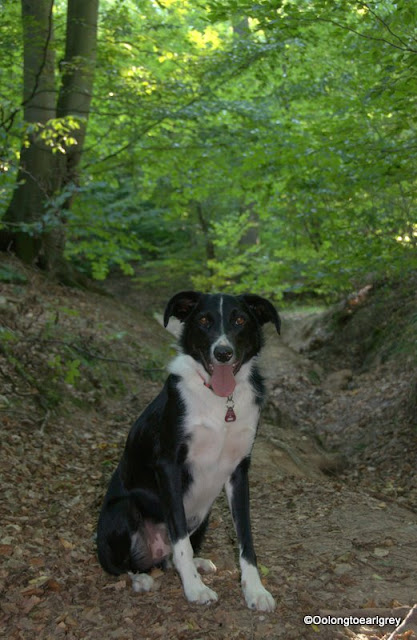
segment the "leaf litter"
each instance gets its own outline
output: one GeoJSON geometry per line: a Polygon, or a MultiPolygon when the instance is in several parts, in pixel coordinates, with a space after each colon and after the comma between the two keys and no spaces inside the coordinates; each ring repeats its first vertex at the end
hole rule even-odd
{"type": "MultiPolygon", "coordinates": [[[[395,447],[391,459],[377,432],[365,457],[343,445],[343,431],[349,435],[349,446],[365,420],[372,424],[382,384],[390,401],[377,416],[386,426],[408,379],[380,367],[352,377],[355,388],[326,391],[320,383],[323,373],[314,360],[268,334],[264,366],[269,379],[270,399],[255,448],[251,474],[251,498],[254,534],[263,582],[276,598],[277,608],[271,615],[247,610],[240,589],[235,535],[224,496],[217,501],[203,551],[218,566],[218,572],[203,579],[219,593],[219,602],[206,608],[186,603],[178,577],[173,570],[155,576],[159,589],[146,594],[134,594],[127,576],[108,577],[98,565],[95,550],[95,530],[98,511],[112,470],[117,463],[131,422],[158,391],[163,376],[154,380],[142,371],[147,361],[158,364],[171,353],[171,337],[159,328],[152,316],[114,298],[69,290],[32,275],[28,286],[3,285],[2,295],[11,301],[4,322],[13,335],[13,352],[25,366],[26,378],[18,373],[12,360],[2,353],[3,388],[8,401],[0,415],[2,485],[0,555],[1,612],[0,634],[13,640],[52,639],[158,639],[262,638],[307,639],[387,638],[393,629],[305,625],[302,618],[325,611],[391,611],[412,606],[415,596],[417,516],[407,495],[413,491],[407,467],[402,475],[395,447]],[[85,350],[128,362],[136,352],[141,366],[101,362],[100,367],[82,364],[80,377],[71,385],[63,379],[50,381],[47,360],[63,346],[39,342],[46,330],[66,341],[73,340],[85,350]],[[337,440],[337,453],[349,456],[329,475],[329,451],[337,440]],[[374,472],[360,470],[371,462],[381,450],[386,472],[376,465],[374,472]],[[56,324],[50,324],[57,308],[75,310],[73,314],[62,312],[56,324]],[[109,348],[108,333],[121,334],[109,348]],[[40,400],[45,385],[50,404],[40,400]],[[61,394],[58,403],[52,392],[61,394]]],[[[404,418],[399,439],[409,435],[404,418]]],[[[404,464],[408,464],[413,451],[410,443],[404,464]]],[[[413,639],[407,630],[399,638],[413,639]]],[[[346,362],[335,364],[345,371],[346,362]]]]}

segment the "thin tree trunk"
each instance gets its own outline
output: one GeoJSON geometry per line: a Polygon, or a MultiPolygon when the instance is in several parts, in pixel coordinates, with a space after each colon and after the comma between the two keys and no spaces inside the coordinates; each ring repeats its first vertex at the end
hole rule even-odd
{"type": "MultiPolygon", "coordinates": [[[[205,238],[205,243],[206,257],[208,261],[215,259],[215,247],[210,237],[210,231],[209,224],[204,215],[203,211],[203,207],[201,203],[197,202],[195,205],[198,219],[202,230],[204,234],[205,238]]],[[[212,269],[208,268],[210,274],[212,274],[212,269]]]]}
{"type": "Polygon", "coordinates": [[[255,203],[253,202],[246,206],[242,206],[239,208],[241,213],[243,213],[249,209],[249,219],[252,224],[245,232],[240,239],[239,244],[240,246],[245,247],[251,246],[259,244],[260,239],[259,234],[260,221],[259,216],[255,208],[255,203]]]}
{"type": "Polygon", "coordinates": [[[235,16],[232,22],[233,34],[239,38],[247,38],[251,32],[249,24],[249,20],[247,17],[235,16]]]}

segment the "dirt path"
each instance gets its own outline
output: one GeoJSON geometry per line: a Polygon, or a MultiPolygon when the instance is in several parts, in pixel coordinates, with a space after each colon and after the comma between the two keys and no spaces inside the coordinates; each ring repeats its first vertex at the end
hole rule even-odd
{"type": "MultiPolygon", "coordinates": [[[[352,435],[375,410],[379,394],[383,393],[386,402],[388,388],[399,382],[387,376],[382,382],[380,369],[364,375],[367,387],[342,366],[340,371],[326,375],[322,367],[297,352],[290,345],[300,346],[299,324],[305,327],[305,318],[290,317],[286,319],[289,345],[269,334],[264,357],[264,371],[269,381],[270,403],[267,412],[268,419],[275,418],[275,424],[265,421],[254,451],[253,477],[264,487],[259,501],[263,506],[271,490],[272,501],[266,508],[274,541],[266,536],[263,546],[273,570],[274,579],[280,578],[277,586],[281,604],[288,607],[284,619],[289,616],[301,637],[314,637],[299,625],[302,614],[324,612],[336,615],[364,615],[364,609],[372,616],[378,612],[383,615],[404,604],[402,616],[415,601],[415,580],[417,565],[417,515],[409,509],[402,507],[387,494],[367,490],[372,472],[371,466],[361,489],[354,480],[358,474],[350,467],[349,454],[352,449],[352,435]],[[329,455],[317,443],[317,435],[331,443],[335,440],[342,455],[329,455]],[[265,482],[270,483],[270,490],[265,491],[265,482]],[[343,442],[346,424],[347,437],[343,442]]],[[[333,627],[331,631],[320,625],[315,637],[363,637],[333,627]]],[[[358,634],[366,632],[365,637],[382,637],[375,624],[363,627],[351,627],[358,634]]],[[[258,497],[253,493],[254,509],[258,509],[258,497]]]]}
{"type": "MultiPolygon", "coordinates": [[[[401,605],[401,615],[415,602],[417,515],[385,494],[372,495],[363,484],[354,485],[349,471],[331,478],[327,472],[344,469],[342,459],[324,453],[315,436],[344,439],[336,425],[345,425],[360,408],[352,389],[327,390],[322,368],[270,333],[263,358],[271,397],[255,447],[251,475],[253,526],[263,580],[278,602],[274,614],[254,613],[246,609],[240,590],[236,559],[235,536],[226,504],[222,497],[216,505],[203,553],[217,564],[217,574],[204,578],[219,594],[219,602],[209,607],[192,606],[184,600],[178,576],[172,570],[157,578],[158,590],[146,595],[134,594],[126,577],[115,578],[105,575],[98,565],[95,553],[94,532],[99,505],[132,419],[159,387],[161,382],[143,381],[143,387],[112,403],[102,400],[88,412],[74,408],[35,429],[31,421],[10,413],[2,418],[2,528],[0,545],[2,593],[0,635],[14,640],[55,639],[127,640],[169,638],[187,640],[223,638],[341,639],[387,638],[394,627],[305,625],[302,618],[321,614],[385,616],[401,605]]],[[[129,331],[131,339],[155,341],[168,345],[171,339],[150,319],[145,330],[138,327],[135,309],[108,309],[111,301],[89,298],[82,302],[86,327],[93,316],[116,331],[129,331]]],[[[61,305],[81,304],[61,291],[61,305]]],[[[295,330],[288,330],[288,339],[295,341],[295,330]]]]}

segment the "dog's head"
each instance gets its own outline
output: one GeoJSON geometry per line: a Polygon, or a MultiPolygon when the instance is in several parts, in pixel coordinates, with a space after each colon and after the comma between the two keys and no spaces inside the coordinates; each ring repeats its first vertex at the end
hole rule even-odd
{"type": "Polygon", "coordinates": [[[241,366],[258,354],[263,344],[262,325],[271,321],[280,333],[280,318],[274,306],[267,300],[257,295],[247,294],[236,296],[217,294],[207,294],[191,291],[183,291],[173,296],[168,303],[164,316],[164,323],[166,327],[172,315],[185,324],[180,339],[180,345],[184,353],[201,363],[210,377],[211,386],[214,392],[221,396],[227,396],[232,393],[235,385],[234,378],[241,366]]]}

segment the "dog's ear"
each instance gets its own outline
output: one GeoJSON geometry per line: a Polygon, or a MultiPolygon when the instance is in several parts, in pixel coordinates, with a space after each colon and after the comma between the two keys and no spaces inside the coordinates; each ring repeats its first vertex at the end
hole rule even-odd
{"type": "Polygon", "coordinates": [[[243,300],[255,315],[259,323],[262,325],[268,322],[272,322],[275,326],[278,333],[280,335],[281,320],[274,306],[266,299],[260,296],[252,294],[246,294],[241,296],[243,300]]]}
{"type": "Polygon", "coordinates": [[[182,322],[184,322],[188,316],[197,304],[201,296],[201,293],[193,291],[184,291],[176,294],[170,299],[166,307],[164,315],[164,326],[167,326],[171,316],[174,316],[182,322]]]}

